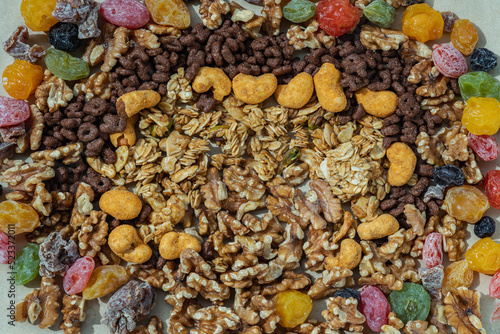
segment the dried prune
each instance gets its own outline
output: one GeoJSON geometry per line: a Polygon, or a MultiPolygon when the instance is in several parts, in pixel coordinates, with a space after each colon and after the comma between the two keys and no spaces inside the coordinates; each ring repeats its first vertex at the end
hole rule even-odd
{"type": "Polygon", "coordinates": [[[49,41],[56,49],[65,51],[70,52],[75,51],[82,44],[82,40],[78,39],[78,27],[76,24],[59,22],[50,29],[49,34],[49,41]]]}
{"type": "Polygon", "coordinates": [[[486,48],[476,48],[471,54],[469,59],[471,67],[474,71],[484,71],[486,72],[491,70],[497,66],[497,56],[493,52],[486,48]]]}
{"type": "Polygon", "coordinates": [[[482,238],[491,237],[495,232],[496,227],[496,223],[491,217],[485,216],[484,215],[474,227],[474,232],[477,237],[482,238]]]}
{"type": "Polygon", "coordinates": [[[347,299],[348,298],[354,298],[358,300],[359,303],[361,300],[360,294],[355,290],[351,288],[346,288],[335,292],[334,297],[339,297],[339,296],[347,299]]]}
{"type": "Polygon", "coordinates": [[[445,187],[452,186],[460,186],[464,184],[465,180],[464,174],[461,169],[453,165],[446,165],[446,166],[434,168],[433,173],[433,177],[436,183],[441,186],[445,187]]]}

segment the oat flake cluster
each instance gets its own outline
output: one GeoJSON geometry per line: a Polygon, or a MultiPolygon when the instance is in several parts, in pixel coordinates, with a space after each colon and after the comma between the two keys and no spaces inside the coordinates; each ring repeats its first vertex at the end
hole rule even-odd
{"type": "MultiPolygon", "coordinates": [[[[490,204],[495,185],[489,186],[488,198],[474,186],[484,179],[475,156],[483,142],[460,120],[471,106],[461,99],[462,50],[471,55],[478,37],[474,25],[450,12],[440,13],[418,0],[321,0],[318,6],[305,0],[287,2],[284,17],[280,0],[246,1],[263,7],[259,14],[233,1],[200,0],[201,23],[190,27],[189,4],[180,0],[106,1],[102,8],[93,0],[23,1],[22,14],[30,30],[49,32],[59,45],[82,45],[83,57],[76,58],[63,51],[30,44],[28,27],[20,26],[4,44],[4,50],[17,60],[2,80],[9,85],[15,65],[38,71],[25,86],[10,88],[35,97],[28,102],[5,97],[0,100],[0,179],[9,188],[0,207],[0,245],[3,264],[11,261],[3,235],[11,223],[40,254],[34,263],[27,260],[28,248],[22,250],[14,266],[28,280],[40,275],[42,283],[16,306],[16,321],[37,324],[41,329],[56,325],[59,312],[63,315],[58,327],[66,334],[79,334],[85,326],[85,308],[99,297],[109,296],[101,322],[114,334],[310,333],[329,334],[375,332],[387,334],[445,334],[450,329],[459,334],[486,334],[482,326],[478,292],[470,289],[475,271],[492,275],[500,268],[499,245],[489,238],[496,227],[491,217],[480,218],[490,204]],[[476,222],[485,237],[466,252],[466,224],[476,222]],[[432,49],[422,42],[442,37],[443,32],[452,32],[452,43],[432,49]],[[150,314],[154,305],[165,302],[173,308],[167,320],[150,314]],[[396,9],[404,10],[403,31],[390,29],[396,9]],[[327,300],[319,320],[310,319],[309,313],[318,300],[327,300]],[[345,34],[336,22],[343,14],[354,28],[345,34]],[[46,69],[34,64],[44,57],[61,57],[65,62],[50,61],[46,69]],[[286,18],[294,22],[286,32],[281,29],[286,18]],[[442,54],[443,48],[458,56],[451,60],[442,54]],[[312,13],[298,16],[300,5],[312,13]],[[156,294],[162,289],[167,294],[163,301],[156,294]],[[122,11],[121,16],[112,17],[116,6],[122,11]],[[471,40],[460,34],[466,28],[471,40]],[[28,153],[30,161],[16,156],[28,153]],[[487,266],[477,260],[488,257],[487,266]],[[447,257],[452,265],[442,266],[447,257]]],[[[491,296],[498,296],[498,271],[490,286],[491,296]]]]}

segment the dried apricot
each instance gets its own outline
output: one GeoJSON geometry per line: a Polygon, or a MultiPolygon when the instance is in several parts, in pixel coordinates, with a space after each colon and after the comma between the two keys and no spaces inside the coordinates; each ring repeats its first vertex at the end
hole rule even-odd
{"type": "Polygon", "coordinates": [[[444,277],[441,290],[443,296],[446,296],[449,291],[455,292],[458,287],[468,287],[472,284],[474,277],[474,273],[466,260],[462,260],[451,263],[445,270],[444,273],[444,277]]]}
{"type": "Polygon", "coordinates": [[[34,93],[35,89],[39,85],[43,78],[43,69],[41,66],[33,64],[24,60],[16,59],[13,64],[7,66],[4,71],[2,76],[2,80],[5,91],[13,98],[23,100],[28,99],[29,96],[34,93]]]}
{"type": "Polygon", "coordinates": [[[31,232],[40,225],[39,217],[35,210],[30,205],[10,200],[7,200],[0,203],[0,230],[7,234],[12,234],[16,235],[22,233],[31,232]]]}
{"type": "Polygon", "coordinates": [[[154,22],[161,25],[165,25],[172,26],[179,29],[187,29],[190,25],[190,14],[186,4],[183,0],[146,0],[145,4],[149,10],[152,18],[154,22]]]}
{"type": "Polygon", "coordinates": [[[52,14],[56,6],[57,0],[23,0],[21,3],[21,14],[24,19],[25,23],[31,30],[36,31],[47,31],[54,25],[59,21],[53,17],[52,14]]]}

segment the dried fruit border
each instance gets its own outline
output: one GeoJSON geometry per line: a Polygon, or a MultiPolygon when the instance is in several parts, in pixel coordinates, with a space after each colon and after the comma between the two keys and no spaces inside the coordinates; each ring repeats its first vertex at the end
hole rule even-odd
{"type": "MultiPolygon", "coordinates": [[[[459,333],[483,333],[478,292],[469,289],[476,271],[492,275],[499,269],[498,244],[491,240],[491,219],[480,218],[489,205],[486,196],[473,186],[484,179],[469,141],[472,135],[461,122],[465,107],[458,79],[464,65],[445,46],[435,53],[422,42],[450,31],[458,18],[449,12],[440,14],[425,6],[425,11],[440,28],[428,27],[432,37],[413,35],[411,23],[401,31],[379,28],[361,15],[371,0],[344,1],[322,0],[322,6],[339,2],[363,18],[350,32],[335,37],[326,34],[322,14],[281,33],[282,10],[279,0],[264,0],[261,15],[224,0],[202,0],[199,12],[203,23],[189,28],[188,5],[180,1],[106,1],[100,11],[109,22],[98,26],[99,6],[92,0],[56,0],[48,21],[36,22],[26,0],[21,5],[27,26],[37,31],[61,21],[49,35],[54,46],[73,49],[81,39],[85,49],[82,60],[65,54],[69,67],[33,70],[19,93],[34,93],[34,102],[16,115],[0,108],[0,135],[1,179],[10,189],[0,207],[1,228],[5,233],[9,222],[31,243],[16,260],[20,285],[41,274],[41,285],[16,306],[16,321],[38,322],[40,329],[55,325],[61,305],[63,318],[59,326],[65,333],[80,333],[86,306],[100,296],[111,295],[103,320],[112,333],[360,333],[367,327],[381,333],[447,333],[448,327],[459,333]],[[136,324],[148,315],[156,300],[155,288],[168,292],[165,301],[173,307],[169,321],[151,315],[146,326],[136,324]],[[125,27],[127,20],[110,17],[105,6],[132,6],[140,11],[137,27],[125,27]],[[475,223],[483,238],[464,254],[467,223],[475,223]],[[323,322],[307,319],[314,300],[327,299],[323,322]],[[155,5],[163,2],[178,10],[179,17],[168,16],[155,5]],[[88,76],[89,65],[98,71],[79,82],[65,81],[60,76],[88,76]],[[473,196],[478,199],[465,211],[460,204],[473,196]],[[32,162],[14,159],[20,153],[30,153],[32,162]],[[491,258],[486,265],[476,260],[480,255],[491,258]],[[296,55],[301,49],[309,50],[303,60],[296,55]],[[427,268],[418,268],[417,258],[422,257],[427,268]],[[444,253],[453,264],[443,268],[444,253]],[[56,283],[55,276],[63,276],[62,288],[56,283]],[[273,95],[279,104],[273,106],[268,99],[273,95]]],[[[21,25],[3,46],[15,59],[36,63],[48,52],[42,46],[29,46],[28,29],[21,25]]],[[[377,5],[415,11],[421,1],[378,1],[377,5]]],[[[486,69],[493,60],[485,48],[472,58],[486,69]]],[[[498,298],[499,273],[490,284],[490,295],[498,298]]],[[[1,233],[2,256],[7,243],[1,233]]],[[[2,108],[13,101],[2,97],[2,108]]],[[[27,104],[17,99],[16,106],[27,104]]]]}

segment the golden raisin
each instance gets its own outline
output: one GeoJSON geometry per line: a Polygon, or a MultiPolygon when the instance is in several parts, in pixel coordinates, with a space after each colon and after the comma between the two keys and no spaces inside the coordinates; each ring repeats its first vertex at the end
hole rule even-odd
{"type": "Polygon", "coordinates": [[[30,205],[10,200],[7,200],[0,203],[0,230],[7,234],[12,234],[16,235],[22,233],[31,232],[40,225],[39,217],[35,210],[30,205]]]}
{"type": "Polygon", "coordinates": [[[23,0],[21,4],[21,13],[27,27],[34,31],[47,31],[54,25],[59,21],[53,17],[51,13],[55,10],[57,0],[23,0]]]}
{"type": "Polygon", "coordinates": [[[450,292],[456,292],[457,287],[468,287],[472,284],[474,277],[474,272],[469,266],[467,260],[463,260],[451,263],[445,270],[444,275],[441,291],[444,297],[450,292]]]}
{"type": "Polygon", "coordinates": [[[478,33],[474,25],[469,20],[465,19],[461,19],[456,21],[453,27],[451,34],[451,42],[455,48],[459,50],[463,55],[467,56],[471,54],[475,47],[478,41],[478,33]]]}
{"type": "Polygon", "coordinates": [[[500,127],[500,103],[496,98],[490,97],[470,97],[467,102],[463,112],[462,122],[468,131],[475,135],[494,135],[500,127]]]}
{"type": "Polygon", "coordinates": [[[466,253],[465,257],[468,263],[472,270],[485,274],[490,275],[494,275],[496,271],[500,269],[500,244],[495,242],[489,237],[478,240],[466,253]]]}
{"type": "Polygon", "coordinates": [[[405,34],[411,38],[415,39],[420,42],[424,43],[430,40],[438,39],[442,37],[444,25],[444,21],[440,13],[425,3],[408,6],[404,13],[402,29],[405,34]]]}
{"type": "Polygon", "coordinates": [[[172,26],[179,29],[187,29],[190,25],[190,14],[186,4],[183,0],[146,0],[145,4],[149,10],[152,18],[154,22],[161,25],[165,25],[172,26]]]}
{"type": "Polygon", "coordinates": [[[115,290],[122,285],[128,281],[128,275],[125,268],[119,265],[106,265],[95,268],[91,275],[82,295],[85,300],[90,300],[104,296],[115,290]]]}
{"type": "Polygon", "coordinates": [[[289,328],[297,326],[305,322],[309,315],[312,309],[312,301],[309,295],[295,290],[288,290],[277,293],[273,299],[275,303],[276,311],[280,318],[279,324],[284,327],[289,328]]]}
{"type": "Polygon", "coordinates": [[[459,220],[474,224],[480,220],[483,214],[490,206],[487,197],[476,187],[468,185],[450,188],[447,193],[443,205],[443,209],[451,216],[459,220]]]}
{"type": "Polygon", "coordinates": [[[6,67],[3,73],[2,79],[4,88],[11,97],[22,100],[28,99],[29,96],[34,93],[35,89],[39,85],[43,78],[43,69],[42,67],[23,60],[16,59],[13,64],[6,67]]]}

